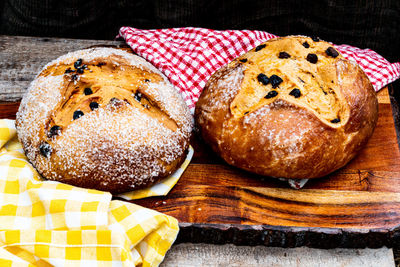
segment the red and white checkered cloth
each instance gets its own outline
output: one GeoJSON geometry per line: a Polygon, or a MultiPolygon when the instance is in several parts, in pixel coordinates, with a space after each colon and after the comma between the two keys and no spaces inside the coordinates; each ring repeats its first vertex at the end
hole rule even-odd
{"type": "MultiPolygon", "coordinates": [[[[266,32],[243,30],[233,30],[219,31],[201,28],[180,28],[149,30],[144,30],[128,27],[121,27],[120,34],[130,46],[134,52],[143,57],[163,72],[175,86],[181,90],[187,104],[192,112],[201,92],[210,76],[218,69],[259,44],[277,36],[266,32]]],[[[400,62],[392,64],[375,52],[369,49],[362,49],[346,45],[334,45],[339,52],[346,58],[356,61],[368,76],[377,91],[400,77],[400,62]]]]}
{"type": "MultiPolygon", "coordinates": [[[[201,28],[180,28],[149,30],[144,30],[128,27],[122,27],[119,33],[136,53],[146,59],[163,72],[176,87],[180,89],[183,96],[192,113],[202,90],[210,76],[218,69],[261,43],[278,36],[266,32],[243,30],[244,31],[234,30],[219,31],[201,28]]],[[[346,45],[333,45],[345,58],[356,61],[368,76],[376,91],[399,78],[400,74],[400,62],[391,63],[375,52],[369,49],[362,49],[346,45]]],[[[298,189],[304,186],[308,179],[291,179],[287,181],[291,187],[298,189]]]]}

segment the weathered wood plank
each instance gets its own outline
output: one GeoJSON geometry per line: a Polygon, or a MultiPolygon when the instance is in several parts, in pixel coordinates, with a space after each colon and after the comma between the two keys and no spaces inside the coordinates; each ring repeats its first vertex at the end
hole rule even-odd
{"type": "Polygon", "coordinates": [[[51,38],[23,37],[19,36],[8,36],[0,35],[0,101],[19,101],[33,79],[39,72],[44,65],[62,55],[69,52],[98,45],[102,45],[125,46],[124,41],[94,40],[71,39],[51,38]]]}
{"type": "Polygon", "coordinates": [[[378,266],[383,267],[394,267],[394,262],[392,250],[386,248],[376,249],[335,249],[327,250],[304,248],[304,247],[288,249],[289,248],[274,248],[258,246],[253,247],[226,245],[192,244],[181,244],[173,246],[168,252],[164,261],[159,267],[180,266],[189,266],[193,267],[202,266],[228,266],[232,267],[251,266],[265,266],[288,267],[294,266],[299,267],[317,266],[342,267],[351,267],[355,266],[372,267],[378,266]]]}

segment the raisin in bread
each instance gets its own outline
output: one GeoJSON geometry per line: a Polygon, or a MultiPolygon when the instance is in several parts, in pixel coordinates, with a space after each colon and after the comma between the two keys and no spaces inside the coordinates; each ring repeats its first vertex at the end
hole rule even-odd
{"type": "Polygon", "coordinates": [[[376,94],[368,78],[356,63],[346,60],[330,43],[302,36],[291,36],[269,40],[215,72],[209,80],[196,105],[195,119],[204,139],[227,163],[249,171],[268,176],[290,178],[314,178],[327,175],[348,163],[364,145],[372,133],[377,121],[378,108],[376,94]]]}
{"type": "Polygon", "coordinates": [[[93,48],[69,53],[48,64],[33,81],[22,101],[17,116],[16,125],[19,137],[29,160],[43,177],[78,186],[119,193],[152,185],[160,179],[169,175],[180,166],[186,155],[193,122],[188,109],[181,96],[162,73],[144,59],[119,49],[109,48],[93,48]]]}

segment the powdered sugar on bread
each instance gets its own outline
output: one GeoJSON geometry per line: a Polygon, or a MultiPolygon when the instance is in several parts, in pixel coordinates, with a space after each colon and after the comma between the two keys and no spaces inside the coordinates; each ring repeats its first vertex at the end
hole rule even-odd
{"type": "Polygon", "coordinates": [[[107,190],[118,193],[149,185],[172,172],[184,158],[192,128],[192,118],[188,108],[177,90],[172,86],[164,75],[144,59],[119,49],[107,48],[93,48],[69,53],[47,64],[32,83],[21,103],[17,118],[18,136],[23,145],[28,158],[43,176],[49,179],[58,180],[81,186],[107,190]],[[99,72],[103,79],[113,79],[111,83],[119,98],[96,100],[105,95],[100,84],[93,85],[90,95],[86,96],[80,87],[93,72],[100,71],[103,63],[105,68],[110,66],[123,73],[124,69],[134,72],[136,67],[157,78],[131,82],[132,88],[125,88],[118,84],[118,78],[108,72],[99,72]],[[98,107],[91,110],[88,106],[80,117],[62,109],[71,106],[82,107],[81,101],[96,102],[98,107]],[[49,134],[51,128],[56,121],[64,123],[55,137],[49,134]],[[66,87],[74,89],[69,96],[65,91],[66,87]],[[78,60],[82,60],[76,70],[72,67],[78,60]],[[72,73],[61,71],[68,67],[73,69],[72,73]],[[169,123],[176,124],[176,129],[165,126],[169,123]],[[121,97],[128,94],[133,89],[130,97],[123,99],[121,97]],[[59,118],[60,112],[69,118],[59,118]],[[137,102],[137,95],[139,91],[142,93],[137,102]],[[139,99],[146,99],[145,103],[139,99]]]}

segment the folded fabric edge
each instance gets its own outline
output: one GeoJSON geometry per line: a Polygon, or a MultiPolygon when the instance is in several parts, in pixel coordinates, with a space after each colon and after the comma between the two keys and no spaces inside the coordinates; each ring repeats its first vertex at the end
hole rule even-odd
{"type": "Polygon", "coordinates": [[[189,164],[190,163],[194,153],[193,147],[189,144],[188,152],[184,161],[178,169],[173,173],[152,186],[148,188],[140,189],[117,195],[115,196],[126,200],[132,200],[145,198],[155,196],[166,196],[179,180],[189,164]]]}

